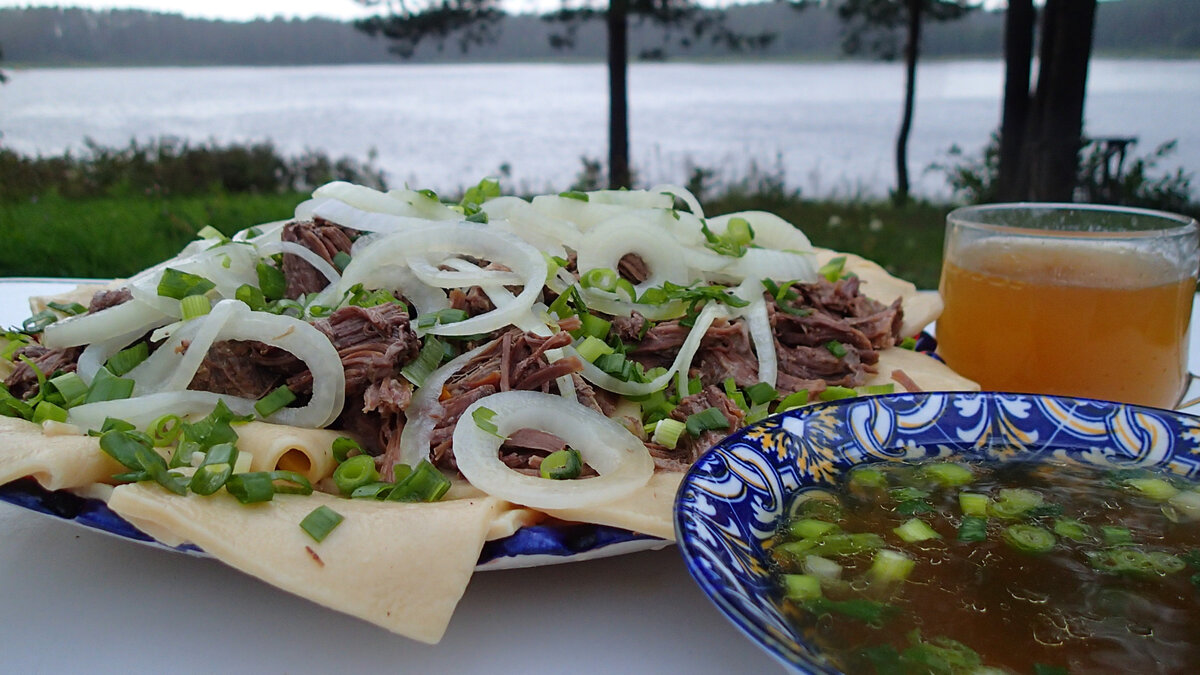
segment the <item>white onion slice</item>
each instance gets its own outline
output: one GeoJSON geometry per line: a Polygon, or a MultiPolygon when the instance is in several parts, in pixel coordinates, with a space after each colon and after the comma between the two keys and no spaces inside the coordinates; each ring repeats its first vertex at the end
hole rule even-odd
{"type": "Polygon", "coordinates": [[[704,219],[704,214],[703,209],[698,200],[690,191],[681,186],[673,184],[661,184],[650,188],[649,192],[658,193],[665,193],[681,200],[686,204],[693,215],[700,219],[704,219]]]}
{"type": "Polygon", "coordinates": [[[182,416],[201,416],[210,413],[220,400],[224,400],[227,405],[235,414],[242,415],[252,414],[254,401],[247,399],[225,396],[210,392],[185,390],[152,394],[135,398],[85,404],[73,407],[68,412],[68,422],[85,429],[100,429],[106,418],[111,417],[129,422],[139,428],[145,428],[164,415],[171,414],[182,416]]]}
{"type": "MultiPolygon", "coordinates": [[[[410,214],[399,215],[392,213],[383,213],[362,209],[334,199],[329,199],[313,207],[312,215],[349,228],[369,232],[391,232],[429,225],[429,220],[416,217],[410,214]]],[[[403,206],[400,202],[395,202],[403,206]]]]}
{"type": "Polygon", "coordinates": [[[727,214],[712,218],[707,221],[710,228],[715,234],[725,234],[730,219],[739,218],[748,221],[755,234],[754,243],[759,246],[776,250],[811,251],[813,247],[805,234],[791,223],[772,213],[761,211],[747,211],[727,214]]]}
{"type": "Polygon", "coordinates": [[[439,368],[429,375],[422,386],[416,389],[406,411],[407,420],[401,432],[399,462],[413,466],[429,455],[431,438],[436,422],[435,415],[442,411],[439,399],[446,382],[478,354],[488,347],[489,343],[462,354],[439,368]]]}
{"type": "Polygon", "coordinates": [[[473,265],[461,269],[453,264],[457,261],[466,262],[458,258],[449,258],[432,262],[426,256],[413,256],[408,259],[408,266],[421,281],[428,285],[441,288],[460,288],[492,284],[505,285],[521,284],[525,281],[515,272],[500,270],[487,270],[473,265]],[[439,269],[440,264],[455,267],[454,271],[439,269]]]}
{"type": "MultiPolygon", "coordinates": [[[[313,198],[326,200],[330,202],[340,202],[349,207],[368,212],[401,216],[409,216],[416,215],[410,205],[383,192],[364,186],[342,181],[334,181],[317,188],[313,193],[313,198]]],[[[314,208],[314,214],[319,212],[314,208]]]]}
{"type": "Polygon", "coordinates": [[[325,259],[310,249],[296,242],[286,242],[280,241],[264,244],[259,247],[260,254],[267,256],[281,252],[291,254],[301,258],[328,279],[330,283],[337,283],[341,276],[333,265],[329,264],[325,259]]]}
{"type": "Polygon", "coordinates": [[[649,267],[650,276],[634,287],[639,295],[649,288],[660,286],[667,280],[684,286],[691,282],[690,271],[674,246],[664,245],[664,232],[646,222],[626,216],[622,216],[596,226],[585,234],[580,243],[577,264],[580,275],[597,268],[617,270],[620,259],[631,252],[640,256],[649,267]]]}
{"type": "Polygon", "coordinates": [[[618,423],[593,410],[553,395],[524,391],[508,391],[484,397],[467,408],[456,427],[454,434],[455,459],[459,469],[472,485],[494,496],[533,508],[558,509],[589,506],[616,501],[628,496],[647,482],[653,474],[654,464],[643,442],[618,423]],[[494,411],[492,419],[501,437],[525,428],[537,429],[556,435],[579,452],[584,462],[596,470],[599,476],[572,480],[553,480],[522,474],[508,467],[498,458],[498,450],[504,440],[480,428],[474,423],[473,413],[482,407],[494,411]]]}
{"type": "Polygon", "coordinates": [[[131,300],[93,314],[77,315],[63,319],[47,326],[43,332],[42,345],[51,348],[63,348],[110,340],[139,329],[145,332],[161,324],[165,315],[154,307],[136,300],[131,300]]]}

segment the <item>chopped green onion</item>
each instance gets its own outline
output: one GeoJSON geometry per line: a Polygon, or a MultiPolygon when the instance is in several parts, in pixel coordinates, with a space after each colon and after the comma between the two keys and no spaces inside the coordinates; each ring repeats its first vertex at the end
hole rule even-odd
{"type": "Polygon", "coordinates": [[[898,527],[892,529],[902,540],[909,543],[913,543],[938,538],[942,536],[926,523],[918,518],[913,517],[898,527]]]}
{"type": "Polygon", "coordinates": [[[598,339],[603,340],[607,337],[611,329],[611,322],[593,314],[585,313],[579,316],[582,323],[581,330],[583,335],[594,337],[598,339]]]}
{"type": "Polygon", "coordinates": [[[289,404],[296,400],[296,396],[286,385],[282,385],[276,389],[257,401],[254,406],[256,411],[261,417],[265,418],[284,408],[289,404]]]}
{"type": "Polygon", "coordinates": [[[858,598],[849,600],[837,601],[821,598],[817,598],[803,602],[803,608],[815,615],[838,614],[862,621],[869,625],[876,626],[881,625],[899,611],[896,606],[884,603],[858,598]]]}
{"type": "Polygon", "coordinates": [[[343,272],[350,263],[351,261],[351,255],[344,251],[339,251],[332,257],[332,263],[339,272],[343,272]]]}
{"type": "Polygon", "coordinates": [[[68,372],[52,378],[48,382],[62,397],[67,407],[72,407],[84,401],[88,392],[88,386],[76,372],[68,372]]]}
{"type": "Polygon", "coordinates": [[[183,427],[183,421],[178,415],[168,414],[160,417],[151,424],[148,430],[148,434],[156,447],[163,447],[171,445],[176,442],[182,433],[183,427]]]}
{"type": "Polygon", "coordinates": [[[46,327],[56,322],[59,318],[57,314],[52,311],[47,309],[37,313],[23,321],[22,326],[23,333],[34,334],[42,332],[46,327]]]}
{"type": "Polygon", "coordinates": [[[823,597],[819,578],[813,575],[805,574],[782,574],[784,596],[788,599],[795,601],[805,601],[823,597]]]}
{"type": "Polygon", "coordinates": [[[544,479],[563,480],[577,478],[582,471],[583,463],[579,452],[571,447],[548,454],[542,462],[539,468],[539,475],[544,479]]]}
{"type": "Polygon", "coordinates": [[[877,550],[868,573],[874,582],[885,583],[891,583],[903,581],[909,576],[915,567],[915,560],[904,553],[896,550],[886,548],[877,550]]]}
{"type": "Polygon", "coordinates": [[[32,421],[38,425],[46,421],[66,422],[68,413],[65,409],[49,401],[43,400],[35,405],[32,421]]]}
{"type": "Polygon", "coordinates": [[[958,463],[943,462],[924,465],[921,470],[921,475],[944,487],[953,487],[966,485],[974,481],[975,476],[970,469],[958,463]]]}
{"type": "Polygon", "coordinates": [[[917,342],[915,338],[911,337],[906,337],[900,342],[898,346],[903,349],[911,350],[915,350],[917,342]]]}
{"type": "Polygon", "coordinates": [[[308,495],[313,493],[313,487],[307,478],[300,474],[292,471],[278,470],[269,472],[275,492],[281,494],[293,494],[308,495]]]}
{"type": "Polygon", "coordinates": [[[390,492],[393,487],[393,483],[377,482],[372,482],[355,489],[349,496],[353,499],[384,499],[390,492]]]}
{"type": "Polygon", "coordinates": [[[228,237],[215,228],[210,225],[206,225],[197,232],[197,237],[201,239],[213,239],[221,241],[228,241],[228,237]]]}
{"type": "Polygon", "coordinates": [[[634,285],[628,280],[623,278],[619,278],[616,283],[616,291],[625,295],[630,302],[635,302],[637,299],[637,294],[634,285]]]}
{"type": "Polygon", "coordinates": [[[845,346],[841,343],[835,340],[827,341],[824,346],[834,356],[839,359],[845,357],[848,352],[845,346]]]}
{"type": "Polygon", "coordinates": [[[744,246],[749,245],[755,237],[754,231],[748,220],[740,217],[729,218],[726,226],[725,239],[733,243],[744,246]]]}
{"type": "Polygon", "coordinates": [[[1124,481],[1124,485],[1130,492],[1154,501],[1167,501],[1179,493],[1179,489],[1173,486],[1167,481],[1160,478],[1129,478],[1124,481]]]}
{"type": "Polygon", "coordinates": [[[433,502],[442,498],[450,486],[450,481],[435,467],[427,460],[423,460],[402,480],[398,481],[387,497],[388,501],[418,502],[416,501],[433,502]]]}
{"type": "Polygon", "coordinates": [[[846,256],[837,256],[826,263],[818,269],[817,274],[823,277],[830,282],[835,282],[842,276],[846,261],[846,256]]]}
{"type": "Polygon", "coordinates": [[[1132,544],[1133,540],[1132,533],[1128,528],[1111,526],[1102,526],[1101,529],[1103,539],[1107,544],[1115,546],[1120,545],[1132,544]]]}
{"type": "Polygon", "coordinates": [[[571,190],[559,193],[559,197],[581,201],[585,202],[589,202],[589,195],[584,192],[571,190]]]}
{"type": "Polygon", "coordinates": [[[89,403],[114,400],[128,399],[132,394],[135,382],[131,379],[120,378],[114,375],[107,368],[103,367],[97,371],[84,402],[89,403]]]}
{"type": "Polygon", "coordinates": [[[580,276],[580,285],[584,288],[594,288],[602,291],[615,292],[617,285],[617,280],[620,278],[616,271],[609,268],[595,268],[587,271],[580,276]]]}
{"type": "Polygon", "coordinates": [[[721,411],[714,407],[709,407],[702,411],[689,416],[686,421],[686,429],[691,436],[698,437],[703,431],[712,430],[721,430],[729,428],[729,421],[721,411]]]}
{"type": "Polygon", "coordinates": [[[47,303],[48,308],[64,313],[69,316],[79,315],[87,312],[87,307],[77,302],[62,302],[52,301],[47,303]]]}
{"type": "Polygon", "coordinates": [[[239,453],[233,443],[223,443],[212,446],[207,452],[199,467],[193,475],[189,485],[192,492],[204,496],[213,494],[228,482],[231,476],[239,453]]]}
{"type": "Polygon", "coordinates": [[[957,537],[958,541],[969,542],[977,542],[986,540],[987,536],[987,522],[986,518],[975,516],[965,516],[962,520],[958,529],[957,537]]]}
{"type": "Polygon", "coordinates": [[[813,518],[804,518],[802,519],[794,520],[788,524],[788,534],[793,538],[808,539],[817,538],[829,533],[840,529],[836,524],[813,518]]]}
{"type": "Polygon", "coordinates": [[[891,383],[878,385],[870,385],[855,389],[860,393],[866,395],[881,395],[890,394],[895,392],[895,385],[891,383]]]}
{"type": "Polygon", "coordinates": [[[1048,529],[1028,524],[1015,524],[1006,528],[1003,533],[1003,540],[1014,548],[1024,553],[1035,554],[1046,553],[1053,549],[1056,542],[1054,535],[1048,529]]]}
{"type": "Polygon", "coordinates": [[[473,410],[472,417],[476,426],[488,433],[498,437],[505,438],[498,433],[498,427],[492,420],[496,414],[495,411],[485,407],[480,407],[473,410]]]}
{"type": "Polygon", "coordinates": [[[427,329],[438,325],[442,325],[460,322],[465,320],[470,317],[467,312],[463,310],[450,308],[446,308],[433,313],[421,315],[418,320],[418,328],[427,329]]]}
{"type": "Polygon", "coordinates": [[[265,298],[272,300],[283,298],[286,293],[286,280],[282,270],[265,262],[260,262],[255,265],[259,289],[265,298]]]}
{"type": "Polygon", "coordinates": [[[350,452],[357,451],[359,455],[363,454],[363,449],[359,443],[352,438],[344,436],[341,436],[333,441],[331,449],[333,455],[336,461],[341,462],[347,461],[350,452]]]}
{"type": "Polygon", "coordinates": [[[440,365],[445,353],[445,345],[438,340],[432,335],[425,335],[424,342],[417,358],[401,369],[401,374],[416,387],[423,386],[425,381],[440,365]]]}
{"type": "Polygon", "coordinates": [[[1101,573],[1141,577],[1170,574],[1181,571],[1187,566],[1181,558],[1162,552],[1147,553],[1132,547],[1118,547],[1095,551],[1087,551],[1088,564],[1101,573]]]}
{"type": "Polygon", "coordinates": [[[733,377],[727,377],[723,382],[723,388],[726,396],[736,404],[738,408],[745,412],[749,412],[749,407],[742,392],[737,389],[736,382],[733,377]]]}
{"type": "Polygon", "coordinates": [[[173,493],[181,496],[186,494],[188,487],[186,480],[177,473],[169,471],[166,460],[147,444],[138,443],[134,450],[143,471],[164,488],[173,493]]]}
{"type": "Polygon", "coordinates": [[[985,517],[988,515],[988,507],[990,500],[988,496],[984,494],[965,492],[960,492],[958,496],[960,508],[963,514],[968,516],[985,517]]]}
{"type": "Polygon", "coordinates": [[[593,364],[599,356],[609,355],[614,353],[614,349],[602,340],[589,334],[584,340],[577,345],[576,349],[581,357],[593,364]]]}
{"type": "Polygon", "coordinates": [[[370,455],[360,454],[348,459],[340,464],[333,472],[333,481],[342,495],[351,495],[354,491],[363,486],[378,481],[379,474],[376,469],[374,460],[370,455]]]}
{"type": "Polygon", "coordinates": [[[800,390],[785,397],[778,405],[777,411],[782,412],[807,405],[809,401],[809,394],[808,390],[800,390]]]}
{"type": "Polygon", "coordinates": [[[272,500],[275,492],[270,473],[261,471],[237,474],[230,476],[224,485],[227,491],[243,504],[266,502],[272,500]]]}
{"type": "Polygon", "coordinates": [[[1088,540],[1091,535],[1091,528],[1087,525],[1075,519],[1058,519],[1054,522],[1053,529],[1054,533],[1059,536],[1073,541],[1080,542],[1088,540]]]}
{"type": "Polygon", "coordinates": [[[999,490],[996,498],[988,505],[988,514],[992,516],[1007,519],[1014,519],[1022,517],[1025,513],[1042,505],[1044,500],[1041,494],[1032,490],[1021,488],[1006,488],[999,490]]]}
{"type": "Polygon", "coordinates": [[[149,348],[146,342],[139,343],[118,352],[108,359],[105,365],[112,375],[123,376],[149,357],[149,348]]]}
{"type": "Polygon", "coordinates": [[[323,541],[328,535],[333,530],[344,520],[343,516],[326,505],[321,505],[308,514],[300,523],[300,528],[306,532],[311,538],[318,542],[323,541]]]}
{"type": "Polygon", "coordinates": [[[190,295],[180,300],[181,313],[182,319],[186,321],[195,318],[209,314],[211,311],[211,304],[208,298],[203,295],[190,295]]]}
{"type": "Polygon", "coordinates": [[[854,389],[841,386],[828,386],[818,394],[818,398],[822,401],[831,401],[852,398],[856,397],[858,394],[854,389]]]}
{"type": "Polygon", "coordinates": [[[879,469],[866,467],[857,467],[850,472],[848,479],[850,486],[865,489],[877,489],[887,487],[888,483],[885,473],[879,469]]]}
{"type": "Polygon", "coordinates": [[[772,401],[778,397],[779,393],[774,387],[764,382],[759,382],[744,389],[746,394],[754,405],[758,405],[772,401]]]}
{"type": "Polygon", "coordinates": [[[267,308],[268,303],[262,290],[254,286],[247,284],[243,284],[236,289],[235,294],[235,299],[244,303],[253,311],[261,311],[267,308]]]}
{"type": "Polygon", "coordinates": [[[669,418],[663,418],[656,423],[651,440],[655,443],[671,449],[676,449],[681,434],[686,430],[686,424],[677,420],[669,418]]]}
{"type": "Polygon", "coordinates": [[[203,295],[216,286],[213,282],[201,276],[172,268],[166,268],[157,287],[157,295],[179,300],[192,295],[203,295]]]}

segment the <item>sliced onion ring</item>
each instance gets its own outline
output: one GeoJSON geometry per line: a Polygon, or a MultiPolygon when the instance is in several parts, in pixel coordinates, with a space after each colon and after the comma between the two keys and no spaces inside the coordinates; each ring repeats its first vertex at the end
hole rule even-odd
{"type": "Polygon", "coordinates": [[[591,506],[615,501],[628,496],[647,483],[653,473],[654,463],[643,443],[620,424],[595,411],[554,395],[525,391],[508,391],[486,396],[467,408],[456,427],[454,434],[454,453],[459,469],[472,485],[494,496],[533,508],[554,509],[591,506]],[[507,436],[521,429],[530,428],[554,434],[579,452],[584,462],[597,471],[598,477],[572,480],[553,480],[522,474],[505,465],[497,455],[503,439],[480,428],[473,422],[473,413],[482,407],[495,412],[492,420],[501,436],[507,436]]]}

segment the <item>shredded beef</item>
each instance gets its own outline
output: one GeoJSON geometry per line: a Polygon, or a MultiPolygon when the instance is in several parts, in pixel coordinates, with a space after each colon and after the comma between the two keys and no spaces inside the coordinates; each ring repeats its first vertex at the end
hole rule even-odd
{"type": "Polygon", "coordinates": [[[10,393],[23,400],[31,398],[37,394],[39,387],[37,373],[19,357],[23,356],[31,362],[44,377],[51,378],[57,373],[75,372],[79,356],[82,352],[82,347],[73,347],[58,349],[51,349],[38,345],[28,345],[17,350],[12,358],[15,367],[4,382],[10,393]]]}
{"type": "Polygon", "coordinates": [[[571,336],[563,331],[546,338],[511,328],[491,342],[444,385],[444,397],[431,439],[433,463],[444,469],[456,470],[452,449],[453,430],[466,408],[480,398],[498,391],[518,390],[557,391],[555,379],[576,373],[583,368],[577,358],[570,357],[549,363],[545,355],[546,351],[563,347],[571,343],[571,336]]]}
{"type": "Polygon", "coordinates": [[[694,369],[704,385],[719,385],[729,378],[733,378],[738,387],[748,387],[758,382],[758,361],[753,351],[748,329],[744,321],[738,320],[728,322],[724,319],[718,319],[711,326],[702,340],[693,362],[694,369]]]}
{"type": "Polygon", "coordinates": [[[286,375],[279,370],[256,363],[254,356],[271,348],[261,342],[228,340],[213,343],[189,385],[189,389],[256,399],[260,398],[279,386],[286,375]]]}
{"type": "Polygon", "coordinates": [[[642,257],[635,253],[628,253],[621,258],[618,262],[618,267],[617,271],[620,276],[634,284],[640,284],[650,277],[651,271],[642,257]]]}
{"type": "Polygon", "coordinates": [[[96,292],[91,299],[88,308],[88,313],[96,313],[101,311],[124,303],[132,299],[132,295],[131,291],[127,286],[112,290],[101,290],[96,292]]]}
{"type": "MultiPolygon", "coordinates": [[[[340,252],[349,253],[353,242],[360,232],[318,219],[317,221],[297,221],[289,223],[284,227],[281,236],[283,241],[298,243],[312,251],[332,265],[335,256],[340,252]]],[[[283,271],[286,282],[286,297],[294,299],[304,294],[317,292],[323,289],[329,284],[329,280],[313,266],[295,254],[285,253],[283,257],[283,271]]]]}
{"type": "Polygon", "coordinates": [[[689,416],[713,408],[718,409],[730,425],[725,430],[706,430],[696,437],[686,433],[682,434],[675,449],[671,450],[654,443],[648,443],[647,447],[655,461],[656,467],[665,470],[682,470],[693,463],[704,451],[715,445],[731,432],[743,425],[745,417],[744,412],[726,395],[721,387],[709,385],[696,394],[685,397],[671,413],[669,417],[684,423],[689,416]]]}
{"type": "Polygon", "coordinates": [[[612,318],[610,331],[615,335],[624,343],[629,344],[634,344],[639,343],[642,339],[643,335],[642,331],[646,327],[647,321],[642,315],[635,311],[629,317],[617,316],[612,318]]]}

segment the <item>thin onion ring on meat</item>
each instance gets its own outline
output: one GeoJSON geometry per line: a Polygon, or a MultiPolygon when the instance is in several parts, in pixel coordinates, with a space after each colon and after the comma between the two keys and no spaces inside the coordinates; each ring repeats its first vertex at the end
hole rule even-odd
{"type": "Polygon", "coordinates": [[[507,391],[483,397],[467,408],[454,432],[455,459],[459,469],[472,485],[494,496],[525,506],[548,509],[591,506],[611,502],[628,496],[647,483],[653,473],[654,463],[643,442],[617,422],[593,410],[553,395],[527,391],[507,391]],[[525,428],[548,432],[566,441],[599,476],[585,479],[555,480],[520,474],[504,464],[498,457],[498,450],[508,435],[525,428]],[[491,420],[496,426],[499,437],[473,424],[473,414],[483,407],[495,413],[491,420]]]}

